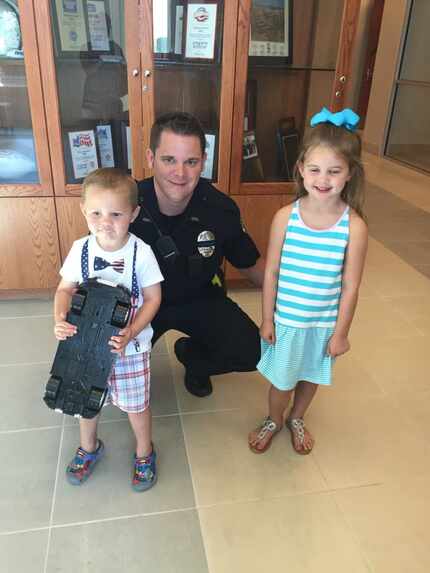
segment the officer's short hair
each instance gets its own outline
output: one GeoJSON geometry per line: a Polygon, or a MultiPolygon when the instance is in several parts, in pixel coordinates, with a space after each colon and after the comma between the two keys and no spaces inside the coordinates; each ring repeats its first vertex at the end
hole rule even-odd
{"type": "Polygon", "coordinates": [[[170,131],[177,135],[192,136],[199,137],[202,155],[205,153],[206,143],[205,135],[199,120],[194,116],[185,112],[169,112],[158,117],[151,128],[150,141],[150,148],[154,154],[159,145],[162,132],[165,131],[170,131]]]}
{"type": "Polygon", "coordinates": [[[134,209],[138,206],[138,190],[136,182],[127,172],[117,168],[100,168],[93,171],[84,178],[81,197],[82,204],[85,200],[90,187],[97,187],[100,189],[104,189],[113,191],[122,192],[128,195],[131,207],[134,209]]]}

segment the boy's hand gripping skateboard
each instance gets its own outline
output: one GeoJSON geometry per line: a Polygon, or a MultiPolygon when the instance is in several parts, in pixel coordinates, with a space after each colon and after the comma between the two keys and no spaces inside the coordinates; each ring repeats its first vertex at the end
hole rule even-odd
{"type": "Polygon", "coordinates": [[[66,320],[77,327],[77,334],[59,343],[43,399],[49,408],[77,417],[92,418],[99,412],[103,405],[107,392],[106,384],[117,355],[108,344],[111,337],[117,335],[128,323],[131,311],[130,294],[125,288],[95,279],[90,279],[80,285],[73,297],[66,320]]]}

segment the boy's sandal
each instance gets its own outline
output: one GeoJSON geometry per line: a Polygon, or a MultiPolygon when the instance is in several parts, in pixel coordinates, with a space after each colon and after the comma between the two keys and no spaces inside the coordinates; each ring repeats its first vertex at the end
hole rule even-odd
{"type": "Polygon", "coordinates": [[[251,451],[257,454],[261,454],[268,450],[271,445],[273,437],[281,430],[276,423],[268,416],[263,420],[262,424],[258,427],[249,435],[248,442],[249,447],[251,451]],[[266,440],[267,437],[268,439],[265,444],[261,449],[256,446],[261,442],[266,440]]]}
{"type": "Polygon", "coordinates": [[[293,448],[297,454],[304,455],[308,455],[312,451],[313,447],[313,438],[312,443],[309,449],[305,449],[305,437],[306,433],[310,435],[308,431],[302,418],[292,418],[286,420],[285,425],[290,430],[291,434],[291,440],[293,448]]]}

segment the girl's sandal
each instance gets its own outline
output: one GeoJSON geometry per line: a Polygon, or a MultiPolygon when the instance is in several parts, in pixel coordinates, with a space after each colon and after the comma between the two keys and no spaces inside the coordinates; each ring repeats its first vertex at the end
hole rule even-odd
{"type": "Polygon", "coordinates": [[[261,425],[251,432],[248,438],[248,444],[251,451],[257,454],[261,454],[268,450],[271,445],[273,437],[280,431],[280,429],[277,424],[268,416],[263,421],[261,425]],[[258,444],[266,440],[267,437],[267,440],[264,446],[258,449],[258,444]]]}
{"type": "Polygon", "coordinates": [[[314,442],[307,429],[302,418],[292,418],[286,420],[285,425],[290,430],[291,434],[291,440],[293,448],[297,454],[303,455],[307,455],[311,452],[313,448],[314,442]],[[305,447],[305,439],[306,433],[311,439],[311,445],[307,450],[305,447]]]}

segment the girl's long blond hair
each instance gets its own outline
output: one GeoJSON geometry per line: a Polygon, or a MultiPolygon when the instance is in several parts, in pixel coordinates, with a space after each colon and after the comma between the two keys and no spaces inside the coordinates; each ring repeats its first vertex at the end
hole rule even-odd
{"type": "Polygon", "coordinates": [[[302,146],[296,165],[294,177],[297,189],[296,188],[297,199],[308,194],[303,184],[303,178],[298,168],[298,164],[303,164],[306,154],[312,149],[318,146],[326,146],[333,150],[333,152],[341,156],[348,163],[350,174],[350,180],[346,184],[341,194],[341,199],[358,213],[359,217],[364,218],[363,212],[364,194],[364,170],[361,158],[361,141],[360,136],[356,133],[330,123],[326,122],[313,127],[305,137],[302,146]]]}

